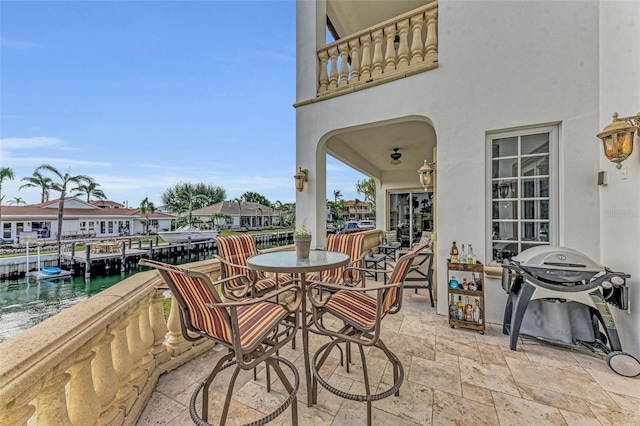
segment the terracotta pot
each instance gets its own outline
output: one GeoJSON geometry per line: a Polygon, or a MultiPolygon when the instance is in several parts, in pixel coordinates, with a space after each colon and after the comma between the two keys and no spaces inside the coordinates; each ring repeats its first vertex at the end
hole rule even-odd
{"type": "Polygon", "coordinates": [[[296,250],[297,258],[302,259],[307,259],[309,256],[310,249],[312,236],[294,236],[293,238],[296,250]]]}

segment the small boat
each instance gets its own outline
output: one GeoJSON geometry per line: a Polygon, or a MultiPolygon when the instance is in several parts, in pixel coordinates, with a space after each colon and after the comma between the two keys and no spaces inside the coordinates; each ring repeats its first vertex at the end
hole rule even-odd
{"type": "Polygon", "coordinates": [[[57,267],[43,267],[42,269],[41,267],[41,272],[46,275],[57,275],[62,273],[62,269],[57,267]]]}
{"type": "Polygon", "coordinates": [[[219,235],[219,230],[201,230],[198,228],[187,225],[172,231],[164,231],[158,232],[158,235],[163,238],[164,241],[170,243],[176,243],[192,241],[192,242],[209,240],[219,235]]]}

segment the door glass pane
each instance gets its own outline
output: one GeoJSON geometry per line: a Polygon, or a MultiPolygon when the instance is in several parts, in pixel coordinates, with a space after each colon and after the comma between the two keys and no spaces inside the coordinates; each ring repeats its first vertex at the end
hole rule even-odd
{"type": "Polygon", "coordinates": [[[521,164],[522,170],[522,176],[530,176],[549,175],[549,162],[547,156],[537,156],[535,157],[530,157],[522,158],[521,164]]]}
{"type": "Polygon", "coordinates": [[[512,156],[516,156],[518,154],[517,137],[506,138],[496,139],[492,140],[492,157],[495,158],[512,156]]]}
{"type": "Polygon", "coordinates": [[[546,245],[547,244],[539,243],[522,243],[521,248],[522,251],[526,250],[530,248],[537,247],[542,245],[546,245]]]}
{"type": "Polygon", "coordinates": [[[517,219],[517,201],[493,201],[493,219],[517,219]]]}
{"type": "Polygon", "coordinates": [[[493,168],[492,175],[493,178],[516,177],[518,176],[518,161],[516,157],[511,159],[493,160],[493,168]]]}
{"type": "Polygon", "coordinates": [[[501,262],[505,259],[509,259],[519,253],[518,246],[518,242],[493,242],[493,259],[498,262],[501,262]]]}
{"type": "Polygon", "coordinates": [[[524,221],[522,224],[522,241],[532,241],[549,242],[549,222],[533,222],[524,221]]]}
{"type": "Polygon", "coordinates": [[[549,133],[543,133],[539,134],[529,135],[522,136],[521,143],[521,155],[537,154],[549,152],[549,133]]]}
{"type": "Polygon", "coordinates": [[[517,240],[517,222],[493,222],[492,235],[493,235],[492,240],[517,240]]]}
{"type": "Polygon", "coordinates": [[[522,201],[522,217],[525,219],[549,219],[549,200],[529,200],[527,201],[522,201]]]}
{"type": "Polygon", "coordinates": [[[497,180],[492,183],[492,199],[516,198],[518,197],[517,184],[517,180],[497,180]]]}
{"type": "Polygon", "coordinates": [[[536,179],[523,179],[522,184],[523,198],[534,198],[549,197],[549,178],[538,178],[536,179]]]}

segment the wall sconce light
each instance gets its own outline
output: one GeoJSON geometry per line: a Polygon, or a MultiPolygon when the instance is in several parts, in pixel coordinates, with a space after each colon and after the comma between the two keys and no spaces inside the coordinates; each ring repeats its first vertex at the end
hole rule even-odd
{"type": "Polygon", "coordinates": [[[425,188],[425,192],[432,188],[433,188],[433,176],[436,170],[436,163],[427,163],[427,160],[424,160],[423,166],[418,169],[418,172],[421,185],[425,188]]]}
{"type": "Polygon", "coordinates": [[[394,43],[393,41],[394,49],[394,50],[398,50],[400,43],[400,39],[399,35],[396,34],[394,38],[394,43]]]}
{"type": "Polygon", "coordinates": [[[393,151],[395,151],[391,154],[390,155],[391,159],[390,163],[393,165],[397,165],[401,164],[401,160],[400,159],[402,155],[402,154],[398,152],[399,148],[394,148],[393,151]]]}
{"type": "Polygon", "coordinates": [[[505,198],[509,195],[511,187],[511,185],[505,182],[503,182],[499,184],[498,187],[499,194],[501,198],[505,198]]]}
{"type": "Polygon", "coordinates": [[[634,135],[640,124],[640,113],[634,116],[618,118],[618,114],[614,112],[612,122],[603,129],[603,131],[596,135],[602,140],[605,156],[611,161],[616,163],[616,168],[621,170],[621,162],[630,156],[633,150],[634,135]]]}
{"type": "Polygon", "coordinates": [[[297,190],[297,191],[302,192],[307,181],[308,170],[306,169],[302,169],[300,166],[298,171],[294,176],[295,182],[295,186],[297,190]]]}

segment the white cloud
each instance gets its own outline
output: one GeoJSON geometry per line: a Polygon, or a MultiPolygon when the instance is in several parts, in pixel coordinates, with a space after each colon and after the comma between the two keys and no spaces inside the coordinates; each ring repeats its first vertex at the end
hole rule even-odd
{"type": "Polygon", "coordinates": [[[0,47],[8,49],[24,50],[29,49],[40,48],[41,46],[36,43],[26,40],[22,40],[12,39],[4,37],[0,37],[0,47]]]}
{"type": "Polygon", "coordinates": [[[9,138],[0,138],[0,147],[4,150],[14,149],[15,150],[21,149],[60,148],[67,148],[67,144],[61,139],[55,137],[35,136],[37,137],[15,138],[17,137],[9,138]]]}

